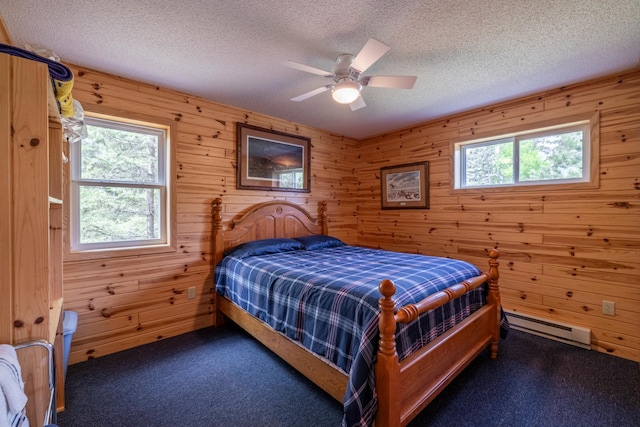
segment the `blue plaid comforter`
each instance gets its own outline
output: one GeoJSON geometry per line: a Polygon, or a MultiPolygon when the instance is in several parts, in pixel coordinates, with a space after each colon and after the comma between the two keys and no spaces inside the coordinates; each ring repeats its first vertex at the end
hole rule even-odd
{"type": "MultiPolygon", "coordinates": [[[[343,246],[310,251],[301,250],[243,258],[225,257],[216,267],[215,275],[216,291],[277,330],[333,363],[349,375],[349,383],[344,402],[345,412],[343,426],[368,426],[374,421],[377,405],[374,380],[374,366],[378,343],[378,285],[384,279],[392,279],[397,288],[394,298],[397,306],[416,303],[433,293],[481,273],[478,269],[467,262],[445,258],[385,251],[352,246],[343,246]]],[[[399,325],[396,335],[400,361],[470,315],[485,303],[484,290],[480,287],[445,305],[422,315],[419,319],[406,325],[399,325]]]]}

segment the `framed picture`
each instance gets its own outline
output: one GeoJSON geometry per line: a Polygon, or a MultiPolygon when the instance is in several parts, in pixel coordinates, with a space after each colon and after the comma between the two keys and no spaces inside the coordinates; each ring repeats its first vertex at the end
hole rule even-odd
{"type": "Polygon", "coordinates": [[[237,141],[237,189],[251,189],[298,192],[310,192],[310,138],[280,132],[241,123],[237,123],[236,129],[237,141]]]}
{"type": "Polygon", "coordinates": [[[399,209],[404,208],[425,209],[429,209],[429,179],[428,181],[429,167],[428,162],[421,162],[381,168],[381,209],[399,209]]]}

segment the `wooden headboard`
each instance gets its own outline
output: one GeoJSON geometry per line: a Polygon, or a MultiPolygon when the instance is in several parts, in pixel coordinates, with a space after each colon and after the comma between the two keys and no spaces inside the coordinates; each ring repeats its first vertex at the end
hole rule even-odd
{"type": "Polygon", "coordinates": [[[327,209],[327,201],[318,202],[318,216],[313,216],[301,206],[285,201],[271,201],[257,204],[230,221],[229,226],[225,230],[222,223],[222,198],[217,198],[212,202],[213,214],[213,258],[215,266],[222,258],[223,252],[227,249],[248,241],[271,238],[288,238],[318,234],[328,234],[327,209]]]}

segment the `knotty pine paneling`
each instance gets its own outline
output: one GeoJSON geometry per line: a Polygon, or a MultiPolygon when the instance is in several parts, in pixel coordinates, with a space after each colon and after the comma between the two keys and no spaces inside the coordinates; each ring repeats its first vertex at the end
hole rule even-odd
{"type": "Polygon", "coordinates": [[[72,345],[71,363],[107,354],[212,324],[210,245],[210,201],[221,195],[225,202],[223,215],[226,221],[258,201],[285,199],[302,204],[315,213],[318,200],[329,200],[330,233],[348,242],[405,251],[463,258],[486,267],[485,250],[495,246],[501,250],[503,302],[505,307],[591,328],[593,349],[640,361],[640,291],[638,202],[640,154],[640,77],[637,72],[580,84],[449,117],[359,142],[307,127],[87,69],[72,67],[76,78],[74,95],[87,110],[106,107],[119,111],[173,120],[177,123],[177,252],[170,254],[65,262],[65,307],[80,312],[80,322],[72,345]],[[451,140],[497,132],[525,124],[600,111],[600,185],[599,189],[458,194],[451,191],[450,150],[451,140]],[[239,121],[312,138],[312,193],[306,194],[236,189],[235,124],[239,121]],[[431,210],[380,210],[380,167],[419,160],[430,161],[431,210]],[[617,301],[617,316],[603,316],[599,309],[601,299],[617,301]],[[186,300],[186,290],[193,285],[197,290],[196,300],[186,300]]]}
{"type": "Polygon", "coordinates": [[[358,194],[357,157],[359,153],[356,141],[323,131],[255,113],[226,106],[199,98],[83,68],[71,66],[75,77],[74,96],[87,111],[119,111],[123,116],[140,115],[175,121],[177,130],[177,144],[176,151],[177,249],[175,253],[105,258],[97,260],[66,261],[64,265],[65,308],[79,312],[79,324],[72,343],[69,363],[75,363],[212,325],[213,321],[211,247],[211,202],[217,197],[222,197],[225,204],[223,214],[225,222],[255,203],[276,199],[293,201],[304,205],[315,215],[319,200],[328,200],[331,234],[351,243],[357,242],[356,215],[358,194]],[[311,193],[241,190],[236,190],[236,122],[242,122],[311,138],[311,193]],[[196,287],[196,299],[187,300],[188,287],[196,287]]]}
{"type": "Polygon", "coordinates": [[[502,304],[506,308],[592,329],[592,349],[640,362],[640,72],[636,71],[558,89],[436,120],[362,141],[359,146],[357,225],[359,244],[387,249],[463,258],[485,268],[484,252],[491,247],[500,248],[502,304]],[[598,111],[600,115],[599,189],[580,189],[546,188],[542,190],[461,193],[452,191],[450,161],[452,141],[498,134],[517,127],[598,111]],[[413,162],[430,161],[430,210],[380,210],[380,167],[413,162]],[[601,313],[601,300],[616,301],[616,316],[606,316],[601,313]]]}

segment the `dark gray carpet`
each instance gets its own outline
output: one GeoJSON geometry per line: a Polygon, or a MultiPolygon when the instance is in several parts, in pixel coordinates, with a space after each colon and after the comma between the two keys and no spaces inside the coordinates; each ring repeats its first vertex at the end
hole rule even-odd
{"type": "MultiPolygon", "coordinates": [[[[343,407],[242,331],[229,327],[222,329],[205,329],[70,366],[67,373],[66,411],[57,415],[59,427],[116,426],[340,426],[343,407]]],[[[491,361],[485,353],[477,359],[411,423],[411,427],[438,426],[640,426],[640,367],[638,363],[570,346],[512,330],[506,340],[502,340],[498,360],[491,361]]]]}

